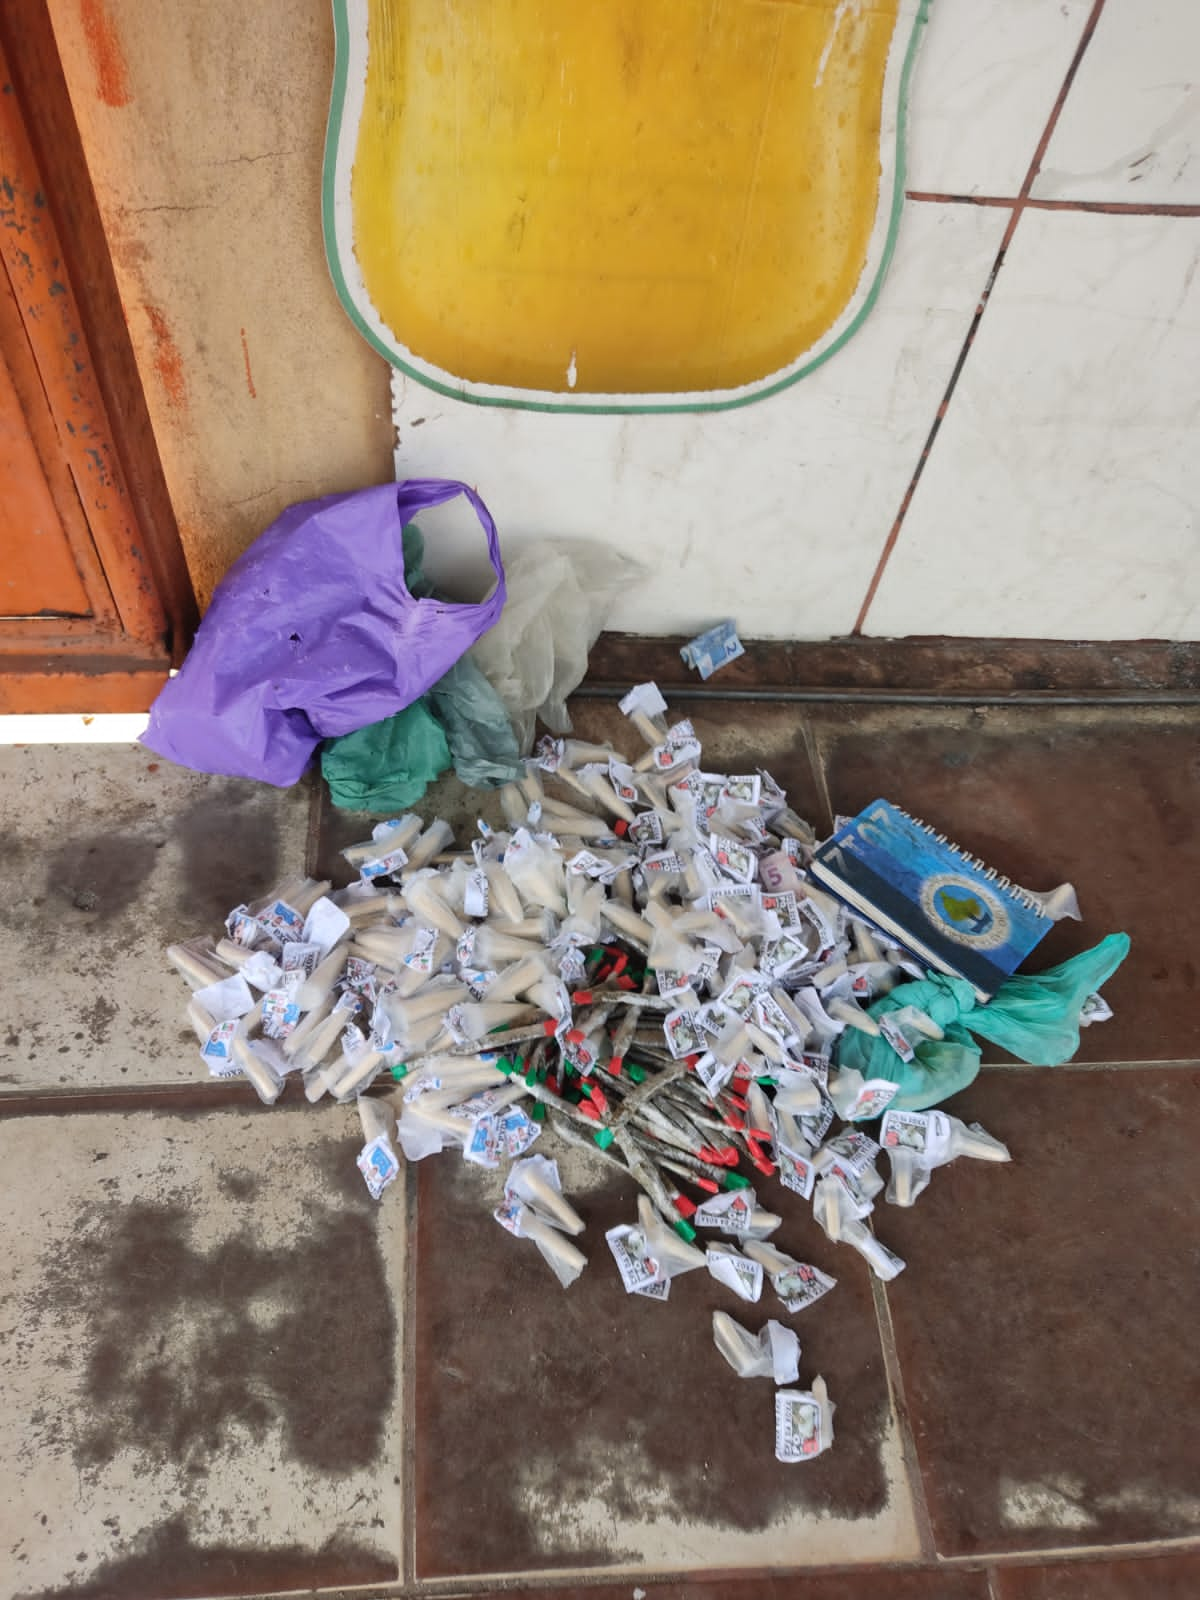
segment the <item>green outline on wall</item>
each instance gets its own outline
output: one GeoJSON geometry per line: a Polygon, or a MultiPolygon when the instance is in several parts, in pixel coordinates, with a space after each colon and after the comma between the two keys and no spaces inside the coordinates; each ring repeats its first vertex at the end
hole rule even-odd
{"type": "Polygon", "coordinates": [[[335,192],[337,153],[342,131],[350,53],[347,0],[332,0],[335,41],[335,65],[324,152],[322,183],[322,218],[327,264],[340,302],[358,331],[389,364],[425,388],[451,399],[474,405],[540,413],[622,415],[704,413],[740,409],[784,391],[822,366],[854,336],[875,306],[895,250],[905,193],[908,102],[912,71],[931,0],[919,0],[901,70],[897,107],[896,152],[891,203],[883,251],[874,277],[857,311],[839,335],[806,365],[754,393],[704,401],[657,402],[644,404],[566,399],[559,401],[481,394],[440,381],[406,362],[384,343],[363,316],[346,281],[338,248],[335,219],[335,192]]]}

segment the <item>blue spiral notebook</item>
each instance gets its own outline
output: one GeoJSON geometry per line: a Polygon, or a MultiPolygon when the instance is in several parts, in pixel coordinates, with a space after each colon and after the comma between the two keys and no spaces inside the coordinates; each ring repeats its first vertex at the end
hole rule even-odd
{"type": "Polygon", "coordinates": [[[873,802],[817,849],[809,870],[813,879],[890,933],[930,967],[968,980],[981,1002],[989,999],[1054,925],[1037,900],[903,810],[883,799],[873,802]]]}

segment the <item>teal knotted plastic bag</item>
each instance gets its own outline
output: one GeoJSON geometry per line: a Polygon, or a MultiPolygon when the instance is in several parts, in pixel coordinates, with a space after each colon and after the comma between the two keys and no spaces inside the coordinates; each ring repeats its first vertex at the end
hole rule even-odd
{"type": "Polygon", "coordinates": [[[451,753],[446,734],[428,704],[429,697],[424,697],[389,718],[328,742],[322,748],[321,767],[333,804],[338,808],[388,814],[401,813],[419,802],[429,784],[451,766],[451,753]]]}
{"type": "Polygon", "coordinates": [[[1109,935],[1096,946],[1038,975],[1017,975],[1007,980],[988,1004],[977,1005],[972,987],[962,979],[938,974],[898,987],[868,1008],[874,1019],[910,1004],[926,1013],[943,1029],[944,1039],[916,1042],[914,1059],[906,1063],[886,1039],[848,1028],[839,1040],[838,1065],[857,1069],[866,1078],[880,1078],[901,1085],[892,1105],[899,1110],[920,1110],[936,1104],[967,1086],[978,1073],[982,1054],[972,1035],[987,1039],[1032,1065],[1053,1066],[1068,1061],[1079,1047],[1079,1015],[1085,1000],[1110,978],[1130,950],[1129,936],[1122,933],[1109,935]]]}

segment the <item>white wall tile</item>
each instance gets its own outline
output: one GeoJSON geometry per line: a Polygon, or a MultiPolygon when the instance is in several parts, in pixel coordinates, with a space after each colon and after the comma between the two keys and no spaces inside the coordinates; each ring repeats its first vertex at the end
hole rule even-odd
{"type": "Polygon", "coordinates": [[[1022,218],[867,622],[868,633],[1078,638],[1200,637],[1200,457],[1195,444],[1200,415],[1200,219],[1031,211],[1022,218]]]}
{"type": "Polygon", "coordinates": [[[933,0],[925,38],[921,43],[909,94],[908,187],[914,190],[970,195],[1014,196],[1019,189],[1056,100],[1092,6],[1087,0],[933,0]]]}
{"type": "Polygon", "coordinates": [[[1036,197],[1162,203],[1200,204],[1200,4],[1195,0],[1107,0],[1065,105],[1032,192],[1036,197]]]}
{"type": "MultiPolygon", "coordinates": [[[[483,408],[442,397],[396,375],[397,476],[454,476],[476,485],[496,517],[507,553],[536,538],[596,539],[648,564],[648,577],[625,596],[609,625],[625,631],[692,632],[730,614],[746,636],[818,638],[850,630],[993,262],[1006,212],[916,203],[906,208],[893,265],[872,314],[842,352],[790,389],[740,410],[699,415],[552,415],[483,408]]],[[[446,580],[438,555],[444,542],[461,562],[464,522],[427,519],[431,571],[446,580]]]]}

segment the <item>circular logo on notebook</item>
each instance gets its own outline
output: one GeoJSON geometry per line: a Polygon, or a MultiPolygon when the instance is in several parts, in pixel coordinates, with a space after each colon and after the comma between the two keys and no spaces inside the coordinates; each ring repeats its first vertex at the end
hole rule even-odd
{"type": "Polygon", "coordinates": [[[981,951],[997,950],[1008,941],[1011,929],[1009,914],[996,892],[976,882],[951,874],[933,875],[922,884],[921,903],[926,915],[945,936],[958,944],[981,951]]]}

